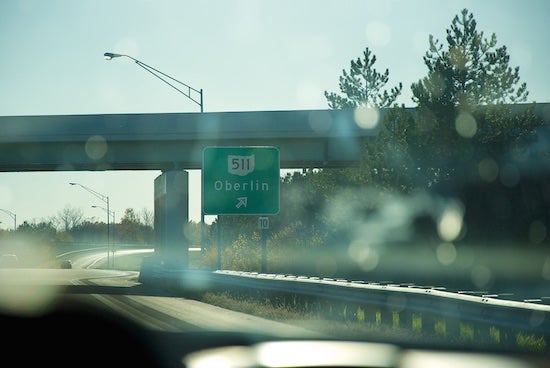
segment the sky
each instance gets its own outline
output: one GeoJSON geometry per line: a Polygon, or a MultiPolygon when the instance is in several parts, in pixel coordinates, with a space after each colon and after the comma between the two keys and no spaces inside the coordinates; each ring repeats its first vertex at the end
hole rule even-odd
{"type": "MultiPolygon", "coordinates": [[[[526,83],[530,93],[528,101],[550,102],[550,77],[548,71],[550,56],[550,1],[544,0],[422,0],[418,1],[316,0],[210,1],[124,0],[1,0],[0,5],[0,116],[198,112],[200,106],[125,58],[104,61],[104,52],[127,54],[203,92],[204,112],[328,109],[324,91],[338,92],[338,77],[368,47],[377,57],[375,68],[379,71],[389,70],[388,90],[402,81],[403,89],[399,102],[412,107],[410,86],[428,73],[421,57],[428,51],[428,35],[443,41],[453,18],[465,7],[471,11],[485,36],[496,33],[498,46],[507,46],[511,66],[519,66],[521,81],[526,83]]],[[[143,209],[154,210],[153,183],[161,171],[108,171],[104,172],[0,172],[0,208],[16,215],[17,223],[46,221],[68,207],[82,210],[85,218],[103,221],[107,213],[96,207],[106,205],[80,186],[70,186],[68,182],[76,182],[110,198],[110,206],[118,222],[129,207],[139,214],[143,209]]],[[[190,170],[190,221],[201,221],[200,170],[190,170]]],[[[13,228],[13,217],[0,210],[0,230],[13,228]]]]}

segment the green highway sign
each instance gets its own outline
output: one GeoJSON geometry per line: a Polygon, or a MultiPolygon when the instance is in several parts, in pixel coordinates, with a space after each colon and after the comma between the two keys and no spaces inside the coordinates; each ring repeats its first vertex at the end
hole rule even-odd
{"type": "Polygon", "coordinates": [[[278,214],[280,209],[280,166],[279,151],[278,147],[262,146],[241,146],[237,147],[206,147],[203,151],[202,174],[202,185],[203,213],[207,215],[230,214],[240,214],[271,215],[278,214]]]}

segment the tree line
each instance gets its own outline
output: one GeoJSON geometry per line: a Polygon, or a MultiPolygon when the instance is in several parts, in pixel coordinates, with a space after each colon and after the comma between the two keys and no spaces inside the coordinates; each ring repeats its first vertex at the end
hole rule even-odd
{"type": "MultiPolygon", "coordinates": [[[[55,215],[47,219],[36,221],[25,221],[14,230],[0,230],[0,239],[9,240],[20,238],[34,239],[36,243],[49,246],[59,243],[106,243],[107,233],[107,221],[100,221],[95,218],[85,218],[81,209],[67,205],[55,215]]],[[[144,208],[139,215],[133,208],[128,208],[116,224],[112,219],[109,226],[111,241],[122,243],[145,244],[154,244],[153,212],[144,208]]]]}

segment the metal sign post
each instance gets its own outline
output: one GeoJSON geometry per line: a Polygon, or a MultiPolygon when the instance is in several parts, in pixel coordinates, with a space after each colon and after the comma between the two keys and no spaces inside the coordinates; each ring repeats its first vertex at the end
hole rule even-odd
{"type": "Polygon", "coordinates": [[[267,247],[266,243],[267,239],[267,231],[269,228],[269,218],[267,217],[259,217],[258,220],[258,226],[261,233],[262,246],[261,271],[263,273],[267,273],[267,247]]]}

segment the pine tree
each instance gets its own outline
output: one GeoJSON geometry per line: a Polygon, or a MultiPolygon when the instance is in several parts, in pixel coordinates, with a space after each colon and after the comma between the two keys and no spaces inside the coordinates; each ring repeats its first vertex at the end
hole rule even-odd
{"type": "Polygon", "coordinates": [[[338,176],[346,178],[348,185],[358,186],[373,185],[405,191],[411,187],[405,183],[403,173],[407,172],[403,166],[410,161],[407,158],[407,150],[404,132],[406,131],[408,117],[404,108],[398,108],[396,101],[402,90],[402,82],[389,90],[384,89],[389,80],[389,72],[387,68],[382,74],[375,69],[376,56],[367,48],[363,51],[363,57],[351,61],[349,72],[344,69],[339,79],[339,85],[342,95],[325,92],[330,109],[361,107],[392,110],[381,120],[377,122],[376,128],[378,132],[375,139],[365,142],[365,149],[359,169],[338,169],[338,176]]]}
{"type": "Polygon", "coordinates": [[[428,75],[418,82],[412,84],[413,100],[420,107],[458,107],[462,109],[469,109],[473,106],[482,105],[526,102],[528,92],[525,83],[520,84],[519,67],[512,68],[509,64],[510,57],[505,46],[497,47],[497,39],[495,33],[488,39],[484,37],[484,33],[477,30],[477,24],[472,13],[464,8],[460,16],[456,15],[447,31],[446,46],[430,34],[429,41],[429,49],[423,59],[428,69],[428,75]]]}
{"type": "Polygon", "coordinates": [[[325,91],[325,96],[331,109],[353,108],[359,106],[364,106],[382,108],[389,107],[395,104],[396,99],[400,95],[402,88],[402,83],[388,91],[383,89],[388,82],[389,78],[389,71],[387,68],[382,75],[373,67],[376,61],[376,57],[367,47],[363,53],[363,59],[359,58],[351,61],[349,72],[343,70],[339,80],[339,87],[342,95],[332,92],[325,91]]]}
{"type": "Polygon", "coordinates": [[[522,112],[521,119],[512,112],[511,105],[526,102],[528,95],[526,84],[520,82],[519,67],[509,66],[510,57],[505,46],[497,47],[497,39],[495,33],[489,38],[484,38],[484,33],[477,30],[477,24],[473,15],[465,8],[460,14],[455,16],[446,32],[446,46],[430,34],[429,41],[429,48],[423,59],[428,71],[427,76],[412,85],[413,101],[418,104],[415,126],[408,138],[410,151],[416,162],[415,164],[426,178],[426,185],[448,180],[467,169],[466,164],[473,165],[487,157],[498,159],[508,151],[514,148],[527,146],[532,139],[534,130],[542,122],[532,114],[532,106],[522,112]]]}

